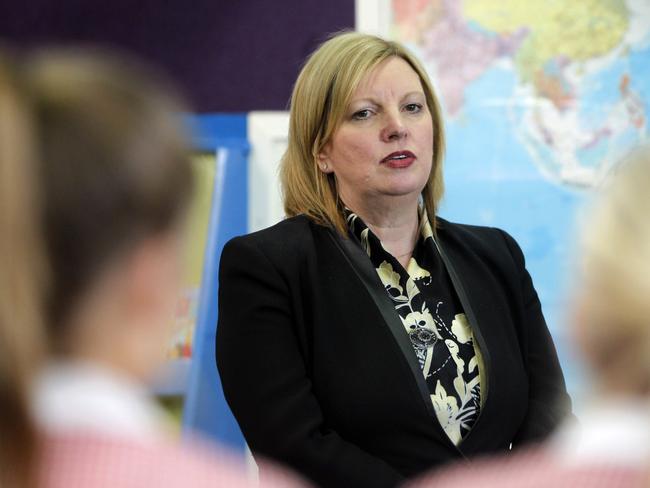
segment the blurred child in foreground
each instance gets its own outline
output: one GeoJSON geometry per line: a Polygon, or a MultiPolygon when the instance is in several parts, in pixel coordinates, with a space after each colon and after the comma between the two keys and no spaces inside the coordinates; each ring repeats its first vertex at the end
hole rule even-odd
{"type": "MultiPolygon", "coordinates": [[[[0,58],[0,260],[0,399],[3,410],[0,426],[0,486],[78,487],[254,486],[235,459],[196,442],[180,447],[172,438],[163,415],[145,388],[164,360],[168,328],[180,281],[183,225],[193,186],[187,141],[178,119],[183,107],[160,79],[138,64],[101,53],[73,51],[48,51],[10,60],[0,58]]],[[[285,473],[269,469],[266,485],[291,486],[294,481],[285,473]]]]}

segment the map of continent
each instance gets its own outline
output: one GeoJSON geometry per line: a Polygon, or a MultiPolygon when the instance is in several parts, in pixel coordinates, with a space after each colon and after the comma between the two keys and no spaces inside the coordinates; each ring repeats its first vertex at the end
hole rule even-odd
{"type": "Polygon", "coordinates": [[[559,183],[580,186],[590,186],[598,182],[614,160],[646,137],[648,116],[646,87],[649,81],[647,63],[634,62],[649,56],[650,3],[645,0],[547,0],[465,0],[407,1],[395,0],[393,4],[395,36],[411,45],[426,62],[439,90],[448,115],[453,118],[461,114],[466,105],[466,93],[469,86],[493,69],[511,70],[517,80],[508,98],[501,100],[518,137],[543,175],[559,183]]]}
{"type": "Polygon", "coordinates": [[[646,142],[650,109],[650,0],[391,0],[389,37],[405,43],[425,65],[444,110],[446,147],[445,170],[446,191],[440,215],[457,222],[500,227],[512,234],[521,246],[559,353],[572,395],[578,400],[587,382],[573,351],[567,325],[567,311],[570,307],[578,225],[582,207],[614,164],[634,147],[646,142]]]}

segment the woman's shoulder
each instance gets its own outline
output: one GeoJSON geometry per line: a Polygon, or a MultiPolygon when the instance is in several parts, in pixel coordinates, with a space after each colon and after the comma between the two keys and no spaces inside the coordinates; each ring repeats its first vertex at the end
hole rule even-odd
{"type": "Polygon", "coordinates": [[[473,255],[485,262],[491,262],[501,268],[512,265],[520,269],[525,266],[525,258],[519,245],[513,237],[506,231],[497,227],[482,226],[451,222],[441,218],[437,218],[437,231],[440,241],[447,249],[452,248],[462,255],[473,255]]]}
{"type": "Polygon", "coordinates": [[[494,246],[495,244],[501,246],[507,245],[508,247],[517,246],[515,239],[506,231],[500,228],[496,227],[476,225],[454,222],[438,217],[436,223],[437,232],[444,238],[448,238],[454,240],[461,240],[469,245],[480,246],[494,246]]]}
{"type": "Polygon", "coordinates": [[[308,217],[304,215],[298,215],[281,221],[270,227],[231,239],[224,248],[224,256],[236,251],[240,253],[254,252],[261,253],[270,258],[276,258],[280,259],[297,257],[309,252],[309,250],[314,248],[314,240],[319,239],[317,235],[327,231],[327,229],[315,223],[308,217]]]}
{"type": "Polygon", "coordinates": [[[287,235],[291,235],[298,237],[312,232],[313,223],[311,219],[303,214],[284,219],[269,227],[241,236],[239,237],[252,242],[257,241],[265,242],[271,240],[277,240],[286,239],[287,235]]]}

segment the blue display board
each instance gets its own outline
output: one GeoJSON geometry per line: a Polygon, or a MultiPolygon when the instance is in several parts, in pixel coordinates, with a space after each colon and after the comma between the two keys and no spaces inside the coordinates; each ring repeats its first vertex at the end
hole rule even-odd
{"type": "Polygon", "coordinates": [[[203,269],[193,344],[194,348],[187,378],[183,418],[183,433],[198,432],[236,450],[243,451],[245,442],[238,426],[224,398],[216,366],[214,353],[218,310],[218,279],[219,259],[225,243],[234,236],[245,234],[248,230],[247,186],[249,145],[247,139],[247,118],[245,114],[222,115],[222,114],[188,116],[187,120],[194,140],[194,147],[199,152],[216,152],[216,167],[203,269]]]}

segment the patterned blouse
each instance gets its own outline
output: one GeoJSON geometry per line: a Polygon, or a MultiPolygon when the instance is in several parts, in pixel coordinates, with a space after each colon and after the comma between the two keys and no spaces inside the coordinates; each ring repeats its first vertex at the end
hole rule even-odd
{"type": "Polygon", "coordinates": [[[480,384],[483,367],[480,353],[471,329],[447,272],[436,249],[430,224],[424,209],[420,209],[420,218],[423,222],[421,234],[406,269],[389,253],[384,249],[378,237],[373,234],[359,216],[346,209],[347,222],[351,233],[356,237],[372,262],[410,338],[414,351],[427,384],[435,412],[443,429],[454,444],[458,445],[471,429],[479,414],[481,406],[480,384]]]}

